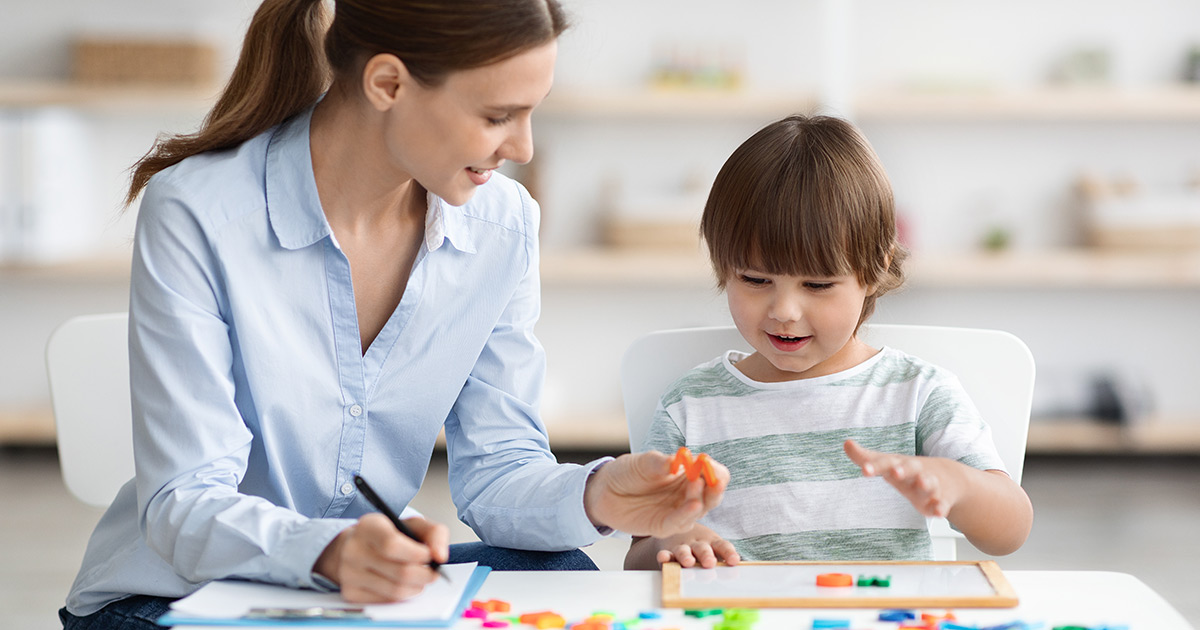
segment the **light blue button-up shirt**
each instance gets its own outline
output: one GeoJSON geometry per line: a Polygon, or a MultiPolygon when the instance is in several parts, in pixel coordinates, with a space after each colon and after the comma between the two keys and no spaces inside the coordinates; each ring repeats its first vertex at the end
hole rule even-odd
{"type": "Polygon", "coordinates": [[[362,473],[390,505],[407,505],[422,484],[438,432],[445,426],[451,491],[460,516],[488,545],[558,551],[591,544],[600,535],[584,513],[582,495],[587,476],[603,459],[585,467],[555,463],[538,412],[545,356],[532,331],[540,309],[537,242],[538,206],[520,184],[496,173],[465,207],[452,207],[430,194],[425,233],[401,302],[364,354],[361,349],[349,262],[336,241],[319,203],[309,150],[309,111],[233,149],[194,156],[154,176],[144,195],[136,229],[130,307],[130,346],[136,478],[124,487],[95,530],[67,604],[72,614],[85,615],[129,594],[183,597],[208,580],[234,577],[301,587],[312,585],[311,568],[322,550],[339,532],[372,508],[353,486],[352,475],[362,473]]]}

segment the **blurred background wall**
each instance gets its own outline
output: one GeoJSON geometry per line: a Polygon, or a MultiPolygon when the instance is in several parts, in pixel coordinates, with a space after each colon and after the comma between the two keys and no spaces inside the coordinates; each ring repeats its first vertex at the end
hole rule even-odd
{"type": "MultiPolygon", "coordinates": [[[[1193,323],[1200,299],[1200,5],[1183,0],[968,3],[945,0],[749,0],[740,3],[686,0],[564,0],[576,24],[562,39],[555,89],[535,116],[536,157],[529,166],[512,170],[543,204],[544,313],[538,330],[550,360],[544,413],[555,447],[615,450],[625,445],[617,371],[623,347],[640,334],[661,328],[729,323],[723,296],[715,293],[694,229],[708,185],[731,150],[763,124],[791,112],[826,112],[850,117],[865,131],[892,177],[906,241],[914,252],[908,289],[882,299],[874,321],[1002,328],[1025,338],[1038,361],[1039,381],[1030,449],[1043,452],[1200,452],[1200,389],[1194,386],[1200,335],[1193,323]]],[[[255,0],[119,0],[101,3],[3,0],[11,18],[0,22],[0,400],[0,443],[47,443],[54,439],[41,355],[52,327],[71,315],[126,309],[129,234],[136,209],[119,212],[126,171],[162,131],[194,130],[231,66],[255,0]],[[155,77],[147,41],[174,43],[173,53],[209,64],[213,80],[202,69],[155,77]]]]}

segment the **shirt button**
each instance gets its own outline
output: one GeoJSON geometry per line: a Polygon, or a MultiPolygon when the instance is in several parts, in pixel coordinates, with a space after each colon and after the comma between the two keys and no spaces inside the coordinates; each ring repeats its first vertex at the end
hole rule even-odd
{"type": "Polygon", "coordinates": [[[347,482],[342,485],[340,489],[343,495],[350,495],[353,491],[353,487],[351,483],[347,482]]]}
{"type": "Polygon", "coordinates": [[[353,417],[357,417],[361,416],[363,412],[363,408],[357,404],[355,404],[350,407],[349,412],[353,417]]]}

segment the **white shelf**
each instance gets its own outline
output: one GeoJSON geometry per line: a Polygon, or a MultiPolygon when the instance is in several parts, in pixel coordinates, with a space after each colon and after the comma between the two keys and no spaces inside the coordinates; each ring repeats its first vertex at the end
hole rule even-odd
{"type": "Polygon", "coordinates": [[[541,277],[543,285],[549,287],[557,285],[569,286],[576,285],[630,287],[683,286],[689,287],[715,286],[707,257],[699,252],[679,251],[653,251],[634,249],[600,248],[582,248],[563,252],[542,252],[541,277]]]}
{"type": "MultiPolygon", "coordinates": [[[[1027,452],[1033,454],[1200,454],[1200,418],[1157,418],[1127,426],[1109,424],[1083,419],[1034,420],[1030,425],[1027,452]]],[[[552,448],[557,451],[601,451],[614,454],[628,451],[627,427],[622,413],[614,411],[545,418],[552,448]]],[[[0,409],[0,444],[52,445],[55,439],[53,416],[49,407],[16,409],[0,409]]],[[[444,447],[444,441],[439,438],[439,446],[444,447]]]]}
{"type": "Polygon", "coordinates": [[[1200,87],[1181,85],[1129,90],[1101,87],[1072,87],[1043,88],[1019,91],[901,91],[866,93],[856,97],[854,108],[856,118],[866,121],[897,120],[935,120],[939,122],[989,120],[1037,121],[1042,120],[1065,121],[1189,121],[1200,120],[1200,87]]]}
{"type": "MultiPolygon", "coordinates": [[[[1131,289],[1200,289],[1200,253],[1107,252],[1083,249],[1066,249],[1031,252],[916,254],[909,261],[909,283],[916,288],[958,288],[1037,289],[1062,288],[1131,289]]],[[[664,286],[710,288],[716,285],[706,255],[698,251],[661,251],[596,247],[542,252],[541,275],[544,286],[593,286],[619,288],[659,287],[664,286]]],[[[0,280],[81,281],[128,281],[130,261],[118,257],[40,265],[0,265],[0,280]]]]}
{"type": "MultiPolygon", "coordinates": [[[[1179,84],[1135,89],[1121,89],[1110,87],[1045,87],[1019,90],[993,89],[883,91],[865,92],[855,95],[852,106],[855,118],[861,121],[916,120],[949,121],[1189,121],[1200,120],[1200,86],[1179,84]]],[[[794,113],[807,113],[819,110],[820,100],[815,94],[756,91],[621,89],[609,91],[568,89],[554,91],[539,108],[537,113],[554,118],[647,118],[651,119],[742,118],[775,118],[794,113]]]]}
{"type": "Polygon", "coordinates": [[[0,407],[0,445],[49,445],[55,443],[55,426],[52,412],[48,406],[27,408],[6,408],[0,407]]]}
{"type": "Polygon", "coordinates": [[[1157,288],[1186,289],[1200,288],[1200,252],[1163,253],[1106,251],[1082,249],[1064,249],[1030,252],[947,254],[917,254],[912,257],[909,272],[912,285],[916,287],[955,288],[1073,288],[1128,289],[1157,288]]]}
{"type": "Polygon", "coordinates": [[[792,113],[813,111],[819,103],[814,95],[803,93],[736,91],[728,90],[681,89],[603,90],[572,90],[568,88],[552,92],[537,110],[540,115],[558,118],[590,117],[595,118],[662,118],[681,119],[738,117],[771,119],[792,113]]]}
{"type": "Polygon", "coordinates": [[[64,282],[86,281],[109,282],[129,282],[131,262],[129,257],[114,256],[43,264],[18,264],[10,263],[0,264],[0,280],[64,282]]]}
{"type": "MultiPolygon", "coordinates": [[[[1105,252],[1082,249],[1031,252],[940,254],[915,254],[909,262],[909,281],[912,286],[926,288],[1156,288],[1200,288],[1200,253],[1165,253],[1105,252]]],[[[561,252],[544,253],[542,259],[542,278],[545,285],[584,283],[603,286],[714,286],[708,260],[701,253],[648,251],[593,248],[561,252]]]]}
{"type": "Polygon", "coordinates": [[[216,100],[220,90],[219,86],[197,87],[152,86],[142,85],[116,86],[101,86],[58,81],[9,81],[0,83],[0,108],[37,108],[55,106],[66,106],[93,109],[126,111],[167,110],[195,111],[201,113],[208,110],[216,100]]]}
{"type": "MultiPolygon", "coordinates": [[[[1085,419],[1058,419],[1034,420],[1030,425],[1027,452],[1031,454],[1074,454],[1121,455],[1154,454],[1200,454],[1200,418],[1152,418],[1140,423],[1126,426],[1085,419]]],[[[595,450],[616,453],[628,450],[627,428],[622,412],[612,412],[566,417],[546,417],[546,425],[552,447],[556,450],[595,450]]]]}
{"type": "Polygon", "coordinates": [[[1200,453],[1200,418],[1153,418],[1129,425],[1110,424],[1088,419],[1071,419],[1035,420],[1030,424],[1027,452],[1037,454],[1195,454],[1200,453]]]}

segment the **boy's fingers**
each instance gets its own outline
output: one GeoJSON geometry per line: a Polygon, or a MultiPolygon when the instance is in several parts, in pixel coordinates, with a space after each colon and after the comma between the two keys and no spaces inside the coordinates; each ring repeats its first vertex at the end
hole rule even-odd
{"type": "Polygon", "coordinates": [[[879,468],[873,460],[874,452],[866,449],[853,440],[846,440],[843,445],[843,449],[852,462],[860,467],[864,475],[869,477],[879,474],[879,468]]]}
{"type": "Polygon", "coordinates": [[[903,465],[897,461],[889,461],[885,466],[881,466],[881,473],[886,479],[898,482],[904,480],[906,476],[906,471],[903,465]]]}
{"type": "Polygon", "coordinates": [[[869,452],[853,440],[846,440],[843,444],[843,450],[851,460],[857,464],[862,465],[868,456],[869,452]]]}
{"type": "Polygon", "coordinates": [[[681,566],[686,567],[690,567],[695,564],[696,560],[690,547],[686,545],[679,545],[674,552],[674,556],[681,566]]]}

